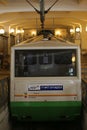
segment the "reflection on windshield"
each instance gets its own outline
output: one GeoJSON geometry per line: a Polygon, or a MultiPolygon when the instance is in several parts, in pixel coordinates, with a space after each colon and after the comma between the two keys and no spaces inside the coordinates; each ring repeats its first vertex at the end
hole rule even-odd
{"type": "Polygon", "coordinates": [[[34,77],[43,76],[76,76],[76,50],[74,49],[62,49],[58,50],[16,50],[15,53],[15,76],[18,77],[27,77],[36,76],[34,77]]]}

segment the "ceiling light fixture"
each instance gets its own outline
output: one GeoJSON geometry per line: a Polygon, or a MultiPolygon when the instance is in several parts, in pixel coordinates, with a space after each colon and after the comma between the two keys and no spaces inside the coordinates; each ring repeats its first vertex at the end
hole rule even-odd
{"type": "Polygon", "coordinates": [[[80,27],[76,27],[76,32],[80,32],[80,27]]]}
{"type": "Polygon", "coordinates": [[[0,34],[4,34],[5,32],[5,31],[2,27],[0,30],[0,34]]]}

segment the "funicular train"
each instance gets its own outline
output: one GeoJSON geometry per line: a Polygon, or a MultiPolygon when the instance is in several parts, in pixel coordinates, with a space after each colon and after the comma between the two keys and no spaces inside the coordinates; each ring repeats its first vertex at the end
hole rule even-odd
{"type": "Polygon", "coordinates": [[[41,40],[32,42],[24,44],[13,46],[11,49],[11,75],[10,96],[10,100],[11,116],[14,118],[19,120],[24,119],[28,119],[34,121],[52,121],[72,119],[79,117],[81,113],[81,108],[82,104],[81,97],[81,75],[80,54],[80,50],[79,46],[61,40],[57,40],[53,38],[50,40],[43,39],[41,40]]]}

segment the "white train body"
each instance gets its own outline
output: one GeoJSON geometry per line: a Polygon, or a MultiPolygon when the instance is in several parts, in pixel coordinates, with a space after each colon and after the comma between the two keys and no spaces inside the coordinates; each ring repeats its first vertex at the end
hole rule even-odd
{"type": "MultiPolygon", "coordinates": [[[[33,119],[31,120],[36,120],[36,117],[34,117],[33,113],[35,113],[34,104],[35,103],[38,109],[38,111],[36,115],[43,112],[43,108],[45,107],[50,108],[46,110],[45,111],[46,116],[47,114],[49,109],[50,109],[49,119],[48,120],[56,118],[56,114],[57,116],[57,118],[64,115],[65,116],[69,115],[71,116],[75,115],[70,113],[76,112],[74,113],[78,115],[80,114],[81,106],[81,75],[80,54],[80,50],[79,46],[69,43],[62,41],[55,40],[51,40],[45,41],[47,40],[40,40],[42,41],[33,42],[12,47],[11,52],[11,90],[10,94],[11,100],[10,99],[11,104],[11,108],[12,116],[14,116],[21,117],[23,113],[23,116],[29,116],[33,119]],[[32,107],[31,113],[30,111],[25,107],[32,107]],[[69,113],[64,113],[63,106],[66,112],[66,107],[69,113]],[[21,111],[21,107],[23,108],[24,107],[25,112],[21,111]],[[55,107],[63,109],[56,109],[58,110],[57,114],[56,111],[55,107]],[[72,112],[69,111],[72,106],[73,109],[70,110],[74,111],[72,112]],[[20,106],[20,112],[18,108],[18,107],[20,106]],[[28,111],[27,114],[26,113],[25,115],[26,111],[28,111]],[[53,113],[51,113],[52,111],[53,109],[53,113]]],[[[46,120],[47,118],[42,113],[42,117],[37,117],[38,120],[46,120]]]]}

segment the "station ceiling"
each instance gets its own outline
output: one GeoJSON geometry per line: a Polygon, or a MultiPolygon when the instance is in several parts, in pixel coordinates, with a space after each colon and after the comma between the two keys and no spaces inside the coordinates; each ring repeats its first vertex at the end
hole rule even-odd
{"type": "MultiPolygon", "coordinates": [[[[87,21],[87,0],[58,0],[57,2],[51,9],[46,15],[45,13],[45,26],[43,26],[47,29],[63,28],[67,28],[69,26],[73,26],[80,25],[80,23],[86,23],[87,21]]],[[[29,3],[25,0],[0,0],[0,26],[4,26],[19,27],[26,29],[37,29],[41,28],[40,16],[39,15],[29,3]]],[[[29,0],[33,5],[36,9],[40,10],[40,6],[39,4],[40,0],[29,0]]],[[[45,2],[45,10],[46,10],[57,0],[44,0],[45,2]]]]}

